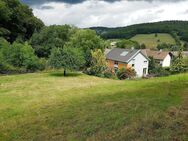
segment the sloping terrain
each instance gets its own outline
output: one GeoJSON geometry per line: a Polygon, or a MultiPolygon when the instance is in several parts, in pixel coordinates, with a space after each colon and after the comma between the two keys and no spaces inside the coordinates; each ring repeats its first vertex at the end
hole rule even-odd
{"type": "Polygon", "coordinates": [[[146,46],[146,48],[156,48],[157,46],[158,45],[164,43],[169,44],[173,44],[175,45],[176,43],[173,37],[169,34],[161,33],[157,33],[159,34],[139,34],[131,38],[131,40],[136,41],[140,44],[145,44],[146,46]]]}
{"type": "Polygon", "coordinates": [[[188,141],[188,74],[184,74],[167,77],[144,80],[136,80],[124,81],[105,79],[79,74],[71,74],[66,78],[60,73],[36,73],[29,74],[6,76],[0,76],[0,141],[85,141],[120,141],[124,140],[135,141],[143,141],[147,140],[152,141],[188,141]]]}

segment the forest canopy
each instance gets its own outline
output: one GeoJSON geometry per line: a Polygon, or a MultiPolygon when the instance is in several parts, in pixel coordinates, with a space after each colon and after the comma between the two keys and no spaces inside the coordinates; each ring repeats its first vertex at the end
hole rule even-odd
{"type": "Polygon", "coordinates": [[[19,0],[0,0],[0,37],[4,37],[7,40],[12,43],[13,42],[17,39],[19,38],[19,40],[24,40],[24,41],[30,38],[34,32],[35,31],[39,31],[44,25],[42,21],[34,16],[31,9],[26,5],[22,4],[19,0]]]}

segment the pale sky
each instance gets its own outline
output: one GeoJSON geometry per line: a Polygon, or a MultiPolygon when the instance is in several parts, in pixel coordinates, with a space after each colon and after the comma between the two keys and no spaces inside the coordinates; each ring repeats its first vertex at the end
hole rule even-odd
{"type": "Polygon", "coordinates": [[[27,4],[33,9],[34,15],[41,19],[46,25],[51,25],[56,24],[60,25],[69,24],[77,26],[82,28],[96,26],[116,27],[120,26],[124,26],[141,23],[160,21],[169,20],[188,20],[188,0],[130,0],[21,0],[27,4]]]}

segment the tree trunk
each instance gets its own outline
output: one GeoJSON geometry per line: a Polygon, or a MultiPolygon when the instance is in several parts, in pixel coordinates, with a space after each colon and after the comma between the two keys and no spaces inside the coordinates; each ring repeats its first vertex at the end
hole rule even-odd
{"type": "Polygon", "coordinates": [[[66,69],[64,69],[64,76],[66,76],[66,69]]]}

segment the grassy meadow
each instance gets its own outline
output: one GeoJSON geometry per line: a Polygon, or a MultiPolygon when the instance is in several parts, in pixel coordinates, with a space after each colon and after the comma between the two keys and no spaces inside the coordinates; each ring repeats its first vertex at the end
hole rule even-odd
{"type": "Polygon", "coordinates": [[[89,76],[82,74],[71,74],[67,77],[63,77],[62,72],[52,73],[38,73],[18,75],[0,76],[0,141],[86,141],[147,141],[188,141],[188,74],[184,74],[167,77],[156,78],[145,80],[136,80],[124,81],[105,79],[89,76]]]}
{"type": "Polygon", "coordinates": [[[156,48],[158,44],[164,43],[171,44],[175,44],[175,40],[174,39],[170,34],[162,33],[158,33],[156,38],[155,34],[139,34],[131,38],[131,40],[136,41],[140,44],[144,43],[145,44],[147,48],[156,48]]]}

